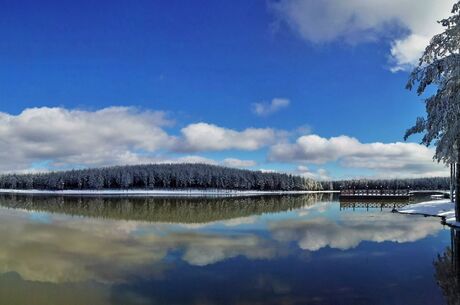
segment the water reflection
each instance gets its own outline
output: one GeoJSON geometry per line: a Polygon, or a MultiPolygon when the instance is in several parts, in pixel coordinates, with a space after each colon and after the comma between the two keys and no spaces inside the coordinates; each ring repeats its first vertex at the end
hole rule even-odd
{"type": "MultiPolygon", "coordinates": [[[[105,286],[94,283],[64,284],[56,285],[52,283],[32,281],[25,281],[17,273],[7,273],[0,275],[0,303],[11,305],[59,305],[63,304],[68,305],[82,305],[86,304],[97,305],[106,305],[113,304],[110,300],[111,291],[105,286]]],[[[142,303],[130,302],[129,304],[152,304],[150,303],[142,303]]]]}
{"type": "Polygon", "coordinates": [[[315,204],[321,201],[332,200],[332,194],[313,194],[305,196],[287,196],[281,197],[275,196],[271,197],[267,196],[238,198],[221,197],[209,198],[190,198],[184,197],[172,198],[150,197],[118,197],[114,196],[96,197],[62,196],[40,196],[8,194],[0,194],[0,206],[17,209],[23,209],[31,211],[39,211],[89,217],[154,222],[183,223],[201,223],[259,215],[266,213],[273,213],[291,210],[315,204]]]}
{"type": "Polygon", "coordinates": [[[385,209],[395,209],[403,207],[411,203],[409,200],[385,201],[380,200],[374,201],[364,201],[360,200],[360,201],[347,200],[345,201],[341,200],[340,203],[340,210],[352,209],[350,210],[361,209],[371,210],[374,209],[380,209],[381,211],[385,209]]]}
{"type": "Polygon", "coordinates": [[[388,213],[382,215],[374,214],[369,214],[365,217],[355,214],[346,214],[339,218],[339,221],[323,217],[308,219],[289,220],[276,222],[271,225],[271,230],[275,239],[281,241],[294,241],[304,250],[316,251],[322,248],[327,247],[343,250],[354,248],[364,241],[380,242],[389,241],[400,243],[411,242],[436,234],[441,228],[438,222],[433,221],[433,219],[417,217],[413,219],[409,219],[407,217],[398,217],[404,215],[395,215],[388,213]]]}
{"type": "Polygon", "coordinates": [[[47,282],[72,282],[94,280],[113,283],[127,281],[131,276],[150,277],[162,275],[163,270],[171,266],[161,261],[173,251],[181,259],[191,265],[202,266],[237,256],[243,256],[249,259],[267,259],[275,256],[278,252],[276,246],[268,240],[252,233],[237,233],[219,234],[212,232],[189,232],[185,230],[163,228],[141,223],[108,221],[100,222],[89,219],[79,219],[63,217],[52,217],[45,223],[31,222],[23,212],[11,211],[0,214],[0,237],[2,244],[0,251],[0,273],[15,271],[27,280],[47,282]]]}
{"type": "Polygon", "coordinates": [[[388,210],[361,213],[341,209],[339,203],[329,196],[272,197],[191,199],[138,198],[38,197],[17,195],[0,197],[0,304],[275,304],[383,304],[385,294],[400,295],[393,304],[437,304],[442,297],[432,277],[432,261],[439,249],[443,249],[443,228],[437,219],[393,214],[388,210]],[[410,296],[406,289],[409,284],[416,285],[425,292],[410,296]],[[402,275],[396,271],[406,268],[402,275]]]}
{"type": "Polygon", "coordinates": [[[439,285],[443,292],[447,305],[456,305],[460,304],[460,230],[451,227],[451,244],[442,255],[440,253],[434,263],[435,271],[435,276],[439,285]]]}

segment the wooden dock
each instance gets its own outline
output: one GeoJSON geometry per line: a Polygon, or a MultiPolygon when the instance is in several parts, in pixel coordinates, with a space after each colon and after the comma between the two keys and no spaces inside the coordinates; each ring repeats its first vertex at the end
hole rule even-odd
{"type": "Polygon", "coordinates": [[[396,200],[407,200],[411,198],[412,194],[409,190],[380,190],[369,189],[365,190],[342,190],[340,193],[340,200],[363,200],[374,199],[372,200],[380,199],[389,200],[387,199],[396,200]]]}

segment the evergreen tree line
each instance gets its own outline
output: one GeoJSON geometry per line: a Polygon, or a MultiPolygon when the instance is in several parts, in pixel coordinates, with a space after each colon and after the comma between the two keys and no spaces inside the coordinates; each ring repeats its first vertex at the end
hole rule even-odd
{"type": "Polygon", "coordinates": [[[447,190],[450,186],[450,181],[448,177],[441,177],[406,179],[363,179],[328,181],[316,181],[298,176],[280,173],[268,173],[203,164],[151,164],[147,165],[137,165],[62,171],[45,173],[23,174],[8,174],[0,176],[0,189],[71,190],[136,189],[217,189],[240,190],[281,190],[286,191],[299,190],[319,191],[324,190],[361,189],[400,189],[423,190],[447,190]]]}
{"type": "Polygon", "coordinates": [[[368,189],[379,189],[401,190],[405,189],[416,190],[448,190],[450,187],[450,179],[447,177],[432,177],[428,178],[400,179],[366,179],[346,180],[327,182],[323,182],[322,186],[324,190],[335,189],[333,190],[352,189],[359,189],[363,190],[368,189]]]}
{"type": "Polygon", "coordinates": [[[5,189],[69,190],[136,189],[219,189],[242,190],[281,190],[285,191],[298,190],[321,190],[322,185],[314,180],[292,175],[279,173],[268,173],[202,164],[151,164],[147,165],[137,165],[75,170],[29,174],[9,174],[0,176],[0,188],[5,189]]]}

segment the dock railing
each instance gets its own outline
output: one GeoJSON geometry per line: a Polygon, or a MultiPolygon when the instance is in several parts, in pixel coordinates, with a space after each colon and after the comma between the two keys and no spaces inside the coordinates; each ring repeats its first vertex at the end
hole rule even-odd
{"type": "Polygon", "coordinates": [[[346,190],[341,190],[340,195],[341,196],[350,196],[357,197],[364,196],[362,197],[370,196],[377,197],[381,196],[388,197],[400,197],[409,196],[411,195],[409,190],[403,189],[404,190],[398,189],[393,190],[385,189],[358,189],[360,190],[353,189],[350,189],[346,190]]]}

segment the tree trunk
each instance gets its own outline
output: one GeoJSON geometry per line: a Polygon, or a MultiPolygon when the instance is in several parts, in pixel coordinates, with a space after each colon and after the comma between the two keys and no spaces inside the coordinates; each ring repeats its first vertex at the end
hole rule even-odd
{"type": "Polygon", "coordinates": [[[455,169],[455,165],[456,164],[452,163],[450,165],[450,198],[453,203],[454,200],[454,179],[455,169]]]}
{"type": "Polygon", "coordinates": [[[451,253],[453,272],[454,275],[453,280],[455,280],[457,284],[458,283],[460,282],[460,230],[453,228],[451,228],[451,253]]]}
{"type": "MultiPolygon", "coordinates": [[[[460,222],[460,196],[458,196],[458,192],[460,189],[460,170],[459,165],[460,163],[458,159],[456,166],[455,167],[455,212],[456,221],[459,222],[460,222]]],[[[459,152],[459,156],[460,158],[460,154],[459,152]]]]}

